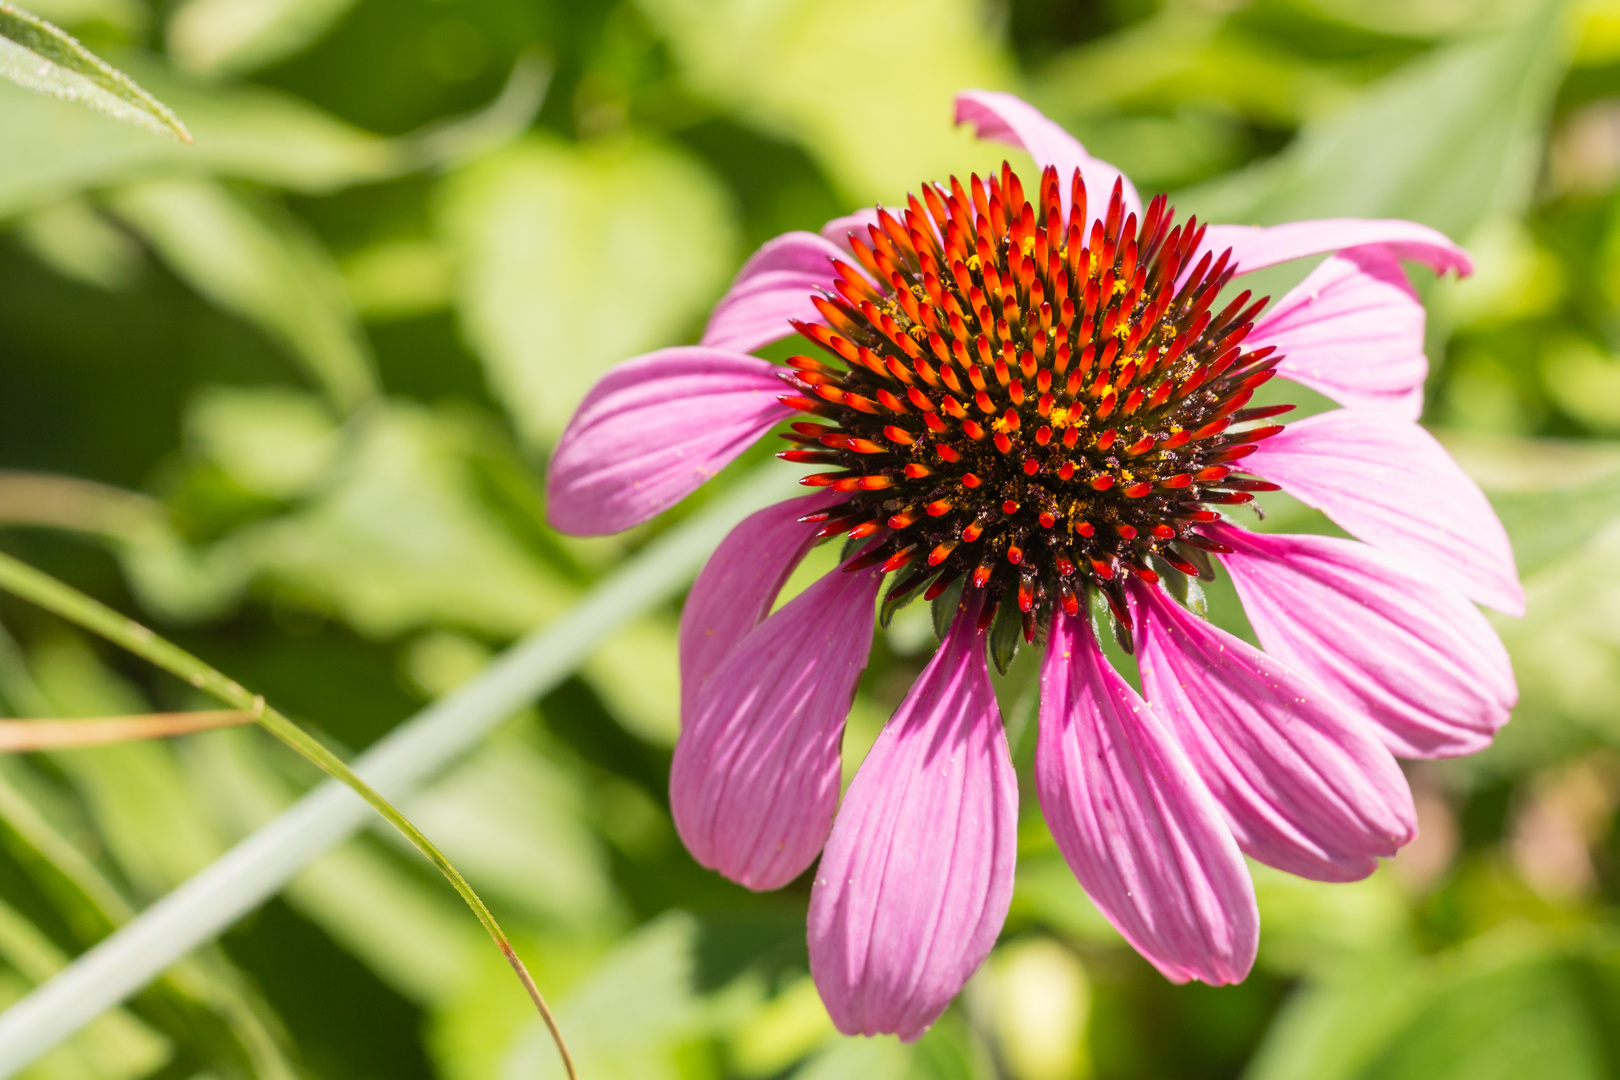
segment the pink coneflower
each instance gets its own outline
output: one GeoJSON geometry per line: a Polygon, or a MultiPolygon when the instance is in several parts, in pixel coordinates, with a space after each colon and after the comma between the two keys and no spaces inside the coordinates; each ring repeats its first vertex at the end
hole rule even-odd
{"type": "Polygon", "coordinates": [[[1318,881],[1358,880],[1415,835],[1413,801],[1395,757],[1442,757],[1480,750],[1506,720],[1517,695],[1505,651],[1473,601],[1517,614],[1524,603],[1505,533],[1482,494],[1416,420],[1422,406],[1424,313],[1398,260],[1469,273],[1469,257],[1441,234],[1411,222],[1334,219],[1263,228],[1176,223],[1162,195],[1144,208],[1129,181],[1024,102],[1005,94],[972,91],[957,98],[957,120],[1030,152],[1044,171],[1028,189],[1006,164],[988,178],[928,185],[899,212],[872,211],[766,243],[716,308],[700,347],[665,349],[618,365],[586,398],[550,463],[550,520],[563,531],[600,535],[644,522],[687,495],[777,423],[799,412],[784,458],[827,467],[804,481],[814,493],[753,514],[724,541],[694,585],[682,619],[683,721],[670,784],[675,823],[695,859],[754,890],[780,888],[821,858],[808,911],[812,975],[841,1031],[917,1038],[940,1014],[993,947],[1013,891],[1018,786],[986,666],[986,635],[1046,640],[1034,784],[1053,836],[1082,885],[1123,936],[1170,980],[1241,981],[1255,958],[1259,917],[1243,855],[1318,881]],[[842,726],[871,642],[874,608],[884,576],[893,575],[884,603],[960,596],[945,640],[839,799],[842,726]],[[1221,514],[1280,486],[1359,539],[1252,534],[1221,514]],[[1184,598],[1219,562],[1231,576],[1264,652],[1193,614],[1184,598]],[[1286,260],[1336,252],[1268,312],[1247,293],[1217,299],[1234,276],[1286,260]],[[783,582],[814,543],[845,533],[863,545],[846,563],[770,614],[783,582]],[[1280,374],[1346,406],[1284,427],[1272,422],[1292,406],[1250,404],[1257,387],[1280,374]],[[1108,664],[1091,629],[1090,597],[1101,597],[1098,618],[1140,662],[1141,695],[1108,664]],[[794,329],[822,353],[777,366],[747,354],[794,329]]]}

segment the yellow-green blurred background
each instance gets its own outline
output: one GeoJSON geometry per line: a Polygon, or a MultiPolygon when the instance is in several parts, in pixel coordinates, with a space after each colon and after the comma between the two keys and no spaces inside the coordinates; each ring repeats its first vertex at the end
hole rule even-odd
{"type": "MultiPolygon", "coordinates": [[[[1211,219],[1265,223],[1317,216],[1412,217],[1471,247],[1480,272],[1462,285],[1417,274],[1430,311],[1429,423],[1485,487],[1508,524],[1532,601],[1525,620],[1502,620],[1524,699],[1495,748],[1471,760],[1412,765],[1422,837],[1365,883],[1325,887],[1257,869],[1264,932],[1256,972],[1239,988],[1171,987],[1119,942],[1068,875],[1026,790],[1017,896],[1002,944],[947,1017],[915,1047],[836,1036],[805,973],[803,885],[755,897],[694,866],[670,827],[665,786],[676,718],[673,604],[641,619],[409,806],[512,928],[592,1079],[1411,1080],[1620,1078],[1620,3],[1546,0],[32,0],[176,109],[197,137],[189,148],[5,84],[0,95],[0,545],[158,627],[352,752],[472,675],[510,640],[554,618],[667,522],[607,541],[563,538],[544,526],[544,456],[579,396],[616,359],[696,338],[708,308],[753,246],[947,174],[1029,161],[951,130],[951,94],[972,86],[1020,91],[1151,191],[1211,219]]],[[[380,830],[326,856],[273,902],[29,1071],[37,1079],[524,1080],[559,1075],[542,1028],[476,923],[427,866],[380,830]]],[[[229,731],[168,742],[0,759],[0,1002],[16,998],[268,819],[314,781],[309,769],[253,731],[229,731]]],[[[187,689],[22,604],[0,600],[0,704],[14,716],[98,715],[198,705],[187,689]]],[[[925,661],[934,639],[920,604],[883,631],[851,720],[851,766],[925,661]]],[[[1026,774],[1032,702],[1028,653],[998,688],[1026,774]]],[[[1298,506],[1274,499],[1268,527],[1322,528],[1298,506]]],[[[1214,591],[1215,614],[1242,629],[1228,595],[1214,591]]],[[[1304,273],[1268,273],[1273,294],[1304,273]]]]}

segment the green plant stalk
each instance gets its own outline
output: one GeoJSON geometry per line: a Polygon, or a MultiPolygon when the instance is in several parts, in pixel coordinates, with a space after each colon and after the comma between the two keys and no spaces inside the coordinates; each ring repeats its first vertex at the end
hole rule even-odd
{"type": "Polygon", "coordinates": [[[327,747],[245,687],[144,626],[25,563],[0,552],[0,587],[124,648],[230,706],[252,713],[261,727],[354,791],[400,832],[441,872],[471,909],[517,975],[547,1027],[570,1079],[577,1080],[575,1067],[560,1030],[540,990],[491,912],[457,869],[421,831],[327,747]]]}

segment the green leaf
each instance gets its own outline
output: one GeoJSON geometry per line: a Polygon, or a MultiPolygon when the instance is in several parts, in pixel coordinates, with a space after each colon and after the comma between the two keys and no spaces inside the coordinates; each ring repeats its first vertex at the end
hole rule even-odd
{"type": "MultiPolygon", "coordinates": [[[[112,745],[89,751],[58,751],[48,756],[80,792],[102,841],[129,881],[145,896],[159,896],[222,853],[224,844],[183,779],[171,745],[157,741],[112,745]]],[[[78,636],[61,636],[35,646],[29,665],[57,716],[108,715],[150,711],[150,702],[132,685],[104,665],[86,643],[78,636]]]]}
{"type": "Polygon", "coordinates": [[[899,0],[878,5],[859,0],[791,0],[767,5],[747,0],[637,0],[640,7],[668,38],[684,82],[695,92],[773,136],[802,143],[851,198],[865,204],[879,199],[894,203],[921,180],[992,167],[1011,151],[978,145],[971,135],[951,125],[952,95],[965,88],[1007,86],[1012,73],[988,28],[992,13],[982,0],[899,0]]]}
{"type": "Polygon", "coordinates": [[[119,60],[184,112],[197,141],[191,148],[107,121],[74,105],[0,84],[0,171],[0,219],[55,203],[72,194],[163,176],[208,174],[242,178],[304,192],[318,193],[391,176],[412,167],[415,151],[411,146],[360,131],[289,95],[258,87],[201,85],[177,77],[170,69],[138,54],[120,54],[119,60]]]}
{"type": "Polygon", "coordinates": [[[863,1080],[908,1080],[917,1051],[891,1037],[870,1038],[840,1038],[831,1042],[798,1071],[792,1074],[793,1080],[844,1080],[851,1077],[859,1077],[863,1080]]]}
{"type": "Polygon", "coordinates": [[[353,409],[377,393],[370,351],[335,264],[316,240],[285,215],[269,221],[223,187],[208,181],[171,180],[140,185],[117,192],[111,200],[118,213],[149,241],[175,272],[220,306],[255,323],[292,352],[339,408],[353,409]]]}
{"type": "Polygon", "coordinates": [[[1608,1052],[1616,1005],[1611,988],[1604,994],[1599,980],[1615,978],[1612,964],[1553,951],[1516,957],[1514,949],[1486,940],[1476,944],[1476,957],[1452,974],[1440,991],[1357,1076],[1369,1080],[1507,1080],[1534,1075],[1539,1080],[1602,1080],[1613,1075],[1608,1052]]]}
{"type": "Polygon", "coordinates": [[[143,264],[141,247],[128,234],[111,223],[85,199],[73,198],[28,214],[19,225],[18,238],[34,256],[65,277],[109,291],[127,288],[133,284],[143,264]]]}
{"type": "Polygon", "coordinates": [[[950,628],[959,608],[966,580],[966,576],[960,576],[932,601],[932,619],[934,631],[937,638],[943,641],[950,628]]]}
{"type": "MultiPolygon", "coordinates": [[[[762,980],[748,973],[705,992],[702,962],[704,926],[690,914],[676,911],[665,913],[620,940],[558,1001],[555,1011],[582,1075],[598,1080],[683,1080],[687,1077],[718,1075],[706,1069],[695,1073],[682,1064],[693,1044],[736,1026],[764,1001],[762,980]]],[[[553,1080],[564,1075],[538,1018],[507,1009],[505,1017],[491,1017],[499,1002],[485,999],[481,988],[451,1004],[438,1018],[434,1039],[440,1068],[450,1080],[495,1076],[519,1076],[553,1080]]],[[[492,981],[502,973],[490,968],[492,981]]]]}
{"type": "MultiPolygon", "coordinates": [[[[31,1080],[137,1080],[165,1064],[174,1055],[173,1045],[122,1008],[103,1015],[72,1040],[55,1049],[28,1072],[31,1080]]],[[[0,1008],[12,1003],[25,985],[43,982],[67,965],[67,959],[47,936],[9,905],[0,901],[0,958],[23,979],[0,974],[0,1008]]]]}
{"type": "Polygon", "coordinates": [[[249,72],[296,53],[315,41],[353,6],[354,0],[186,0],[172,12],[165,35],[169,53],[187,70],[205,76],[223,72],[249,72]]]}
{"type": "Polygon", "coordinates": [[[444,193],[444,225],[460,266],[459,309],[464,330],[483,358],[492,384],[530,440],[544,444],[554,439],[588,389],[612,363],[672,343],[692,328],[732,267],[737,231],[726,193],[706,167],[670,146],[637,140],[578,146],[535,137],[453,175],[444,193]]]}
{"type": "Polygon", "coordinates": [[[998,671],[1003,675],[1007,674],[1024,642],[1022,613],[1013,597],[1009,595],[1003,598],[997,609],[990,632],[989,653],[998,671]]]}
{"type": "Polygon", "coordinates": [[[1510,925],[1429,961],[1371,951],[1310,984],[1285,1007],[1255,1058],[1244,1080],[1497,1080],[1533,1076],[1540,1080],[1600,1080],[1612,1076],[1612,1037],[1620,1010],[1620,969],[1612,942],[1587,930],[1557,940],[1548,932],[1510,925]]]}
{"type": "Polygon", "coordinates": [[[245,528],[225,541],[260,573],[339,616],[366,636],[387,637],[426,625],[453,625],[499,636],[517,635],[560,615],[576,593],[516,537],[483,500],[467,462],[468,454],[483,449],[481,431],[419,407],[397,405],[367,413],[336,481],[314,501],[287,516],[245,528]]]}
{"type": "Polygon", "coordinates": [[[1528,200],[1541,154],[1541,137],[1567,51],[1563,0],[1532,4],[1523,21],[1503,31],[1450,45],[1414,62],[1379,83],[1349,107],[1305,128],[1294,145],[1277,158],[1179,196],[1178,205],[1212,221],[1267,224],[1328,216],[1401,217],[1431,225],[1461,239],[1493,213],[1513,212],[1528,200]]]}
{"type": "Polygon", "coordinates": [[[0,76],[32,91],[86,106],[105,115],[188,144],[193,138],[175,113],[121,72],[101,60],[71,36],[55,26],[9,3],[0,2],[0,76]]]}
{"type": "MultiPolygon", "coordinates": [[[[398,992],[419,1002],[435,1002],[467,980],[486,944],[476,924],[470,922],[450,894],[364,837],[349,841],[324,856],[290,883],[286,894],[290,903],[398,992]],[[413,943],[409,949],[398,948],[401,941],[413,943]]],[[[258,733],[238,731],[222,739],[199,740],[186,765],[194,787],[207,795],[215,819],[228,823],[235,832],[244,835],[273,818],[295,800],[298,790],[270,764],[273,756],[258,733]]]]}
{"type": "Polygon", "coordinates": [[[679,732],[680,673],[678,664],[677,629],[673,619],[666,617],[648,617],[631,624],[604,643],[583,669],[600,697],[623,726],[655,745],[672,747],[679,732]],[[624,678],[626,672],[635,672],[635,678],[624,678]]]}

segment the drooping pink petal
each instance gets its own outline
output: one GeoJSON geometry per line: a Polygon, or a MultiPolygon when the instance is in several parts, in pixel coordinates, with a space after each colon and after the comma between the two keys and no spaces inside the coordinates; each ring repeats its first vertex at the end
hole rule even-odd
{"type": "Polygon", "coordinates": [[[1236,549],[1223,557],[1254,630],[1268,654],[1306,675],[1347,709],[1372,720],[1383,743],[1397,756],[1422,758],[1457,756],[1482,750],[1506,721],[1518,697],[1508,654],[1483,614],[1460,594],[1412,575],[1399,561],[1363,544],[1331,537],[1262,535],[1223,524],[1209,528],[1209,536],[1236,549]]]}
{"type": "Polygon", "coordinates": [[[1276,483],[1308,505],[1319,509],[1351,535],[1405,559],[1419,575],[1452,584],[1473,600],[1515,616],[1524,613],[1524,599],[1507,534],[1485,496],[1430,433],[1414,423],[1371,409],[1338,409],[1291,423],[1244,461],[1243,468],[1276,483]]]}
{"type": "MultiPolygon", "coordinates": [[[[1398,219],[1339,218],[1291,222],[1274,226],[1210,225],[1202,247],[1218,255],[1229,247],[1233,250],[1233,263],[1242,274],[1299,258],[1372,245],[1384,246],[1396,257],[1422,262],[1438,274],[1454,269],[1461,277],[1473,273],[1473,261],[1466,251],[1439,231],[1417,223],[1398,219]]],[[[1188,264],[1198,261],[1196,253],[1188,264]]]]}
{"type": "Polygon", "coordinates": [[[846,1034],[894,1033],[909,1042],[931,1025],[982,962],[996,940],[1010,904],[1016,847],[1017,783],[986,666],[983,637],[975,631],[976,611],[959,616],[949,635],[876,742],[850,786],[823,855],[812,891],[808,922],[811,971],[834,1023],[846,1034]]]}
{"type": "Polygon", "coordinates": [[[577,535],[600,535],[621,531],[652,518],[698,488],[792,410],[777,399],[786,389],[775,373],[781,369],[757,358],[705,347],[680,347],[661,350],[617,364],[591,389],[563,433],[548,467],[548,521],[560,531],[577,535]]]}
{"type": "Polygon", "coordinates": [[[956,95],[955,123],[973,123],[979,138],[1001,142],[1025,149],[1041,168],[1051,164],[1058,170],[1064,213],[1068,208],[1069,181],[1075,169],[1080,169],[1086,186],[1088,210],[1093,218],[1105,215],[1114,183],[1120,180],[1126,214],[1135,213],[1140,223],[1143,211],[1140,198],[1130,179],[1114,166],[1088,154],[1080,142],[1034,107],[1011,93],[978,90],[969,90],[956,95]]]}
{"type": "Polygon", "coordinates": [[[777,888],[793,880],[813,862],[831,827],[841,780],[840,738],[857,682],[868,660],[880,571],[872,568],[855,572],[831,571],[748,633],[726,656],[697,696],[677,742],[671,773],[671,807],[677,829],[693,858],[755,891],[777,888]]]}
{"type": "Polygon", "coordinates": [[[1242,851],[1261,862],[1304,877],[1328,881],[1357,880],[1376,870],[1377,858],[1392,855],[1415,835],[1415,810],[1410,790],[1396,760],[1375,736],[1370,723],[1343,708],[1316,685],[1283,664],[1173,603],[1162,591],[1133,578],[1130,595],[1137,624],[1138,655],[1145,696],[1175,734],[1222,809],[1242,851]]]}
{"type": "Polygon", "coordinates": [[[1260,919],[1248,870],[1214,799],[1157,716],[1101,655],[1087,620],[1056,611],[1041,677],[1040,726],[1035,758],[1035,786],[1047,822],[1068,863],[1095,904],[1130,943],[1173,982],[1197,979],[1217,985],[1242,981],[1254,963],[1260,919]]]}
{"type": "Polygon", "coordinates": [[[1425,311],[1398,260],[1384,248],[1364,246],[1329,258],[1267,313],[1248,337],[1250,347],[1274,346],[1284,356],[1278,373],[1316,390],[1346,406],[1383,408],[1404,419],[1415,420],[1421,414],[1428,363],[1423,351],[1425,311]]]}
{"type": "Polygon", "coordinates": [[[767,616],[785,582],[814,544],[819,523],[801,523],[798,519],[835,502],[835,496],[821,492],[761,509],[737,525],[715,550],[693,584],[682,611],[679,640],[683,716],[689,711],[697,692],[734,646],[767,616]]]}
{"type": "Polygon", "coordinates": [[[799,231],[781,235],[763,245],[742,268],[728,291],[715,307],[700,344],[705,346],[745,353],[794,334],[789,319],[816,321],[820,318],[810,299],[821,289],[830,289],[836,277],[830,259],[848,259],[848,251],[813,233],[799,231]]]}

